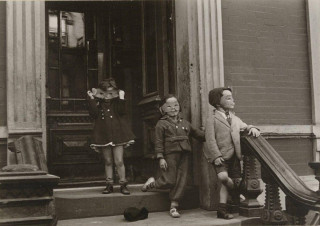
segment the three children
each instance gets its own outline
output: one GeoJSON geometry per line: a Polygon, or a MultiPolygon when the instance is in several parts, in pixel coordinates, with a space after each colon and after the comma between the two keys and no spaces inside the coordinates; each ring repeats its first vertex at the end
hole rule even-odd
{"type": "MultiPolygon", "coordinates": [[[[183,196],[186,188],[190,161],[192,152],[189,137],[192,136],[201,141],[206,141],[208,148],[204,149],[204,154],[208,161],[214,165],[218,178],[221,182],[220,198],[217,215],[218,218],[228,219],[232,219],[233,215],[228,213],[226,204],[229,193],[237,189],[233,180],[241,178],[241,168],[240,161],[242,157],[240,145],[240,131],[246,130],[251,134],[256,137],[260,135],[259,130],[253,126],[245,124],[241,119],[236,116],[233,111],[235,105],[231,88],[221,87],[213,89],[209,93],[209,102],[214,108],[207,118],[205,133],[199,129],[195,129],[190,123],[179,115],[181,108],[179,101],[175,96],[171,95],[166,96],[161,100],[159,109],[162,115],[155,128],[155,151],[161,170],[161,176],[157,179],[150,177],[142,187],[142,191],[147,191],[153,188],[160,189],[170,189],[169,197],[171,202],[169,214],[175,218],[181,217],[178,211],[179,203],[183,196]]],[[[124,91],[119,91],[113,79],[108,79],[101,82],[98,89],[93,89],[93,92],[88,90],[90,114],[95,118],[94,135],[94,143],[90,146],[97,151],[102,152],[105,160],[106,183],[106,187],[103,193],[106,194],[113,192],[113,159],[117,167],[118,173],[120,177],[121,192],[124,194],[130,194],[125,176],[125,168],[123,162],[123,148],[133,143],[135,138],[131,130],[128,126],[125,115],[124,96],[124,91]],[[112,153],[114,157],[112,160],[112,153]]]]}

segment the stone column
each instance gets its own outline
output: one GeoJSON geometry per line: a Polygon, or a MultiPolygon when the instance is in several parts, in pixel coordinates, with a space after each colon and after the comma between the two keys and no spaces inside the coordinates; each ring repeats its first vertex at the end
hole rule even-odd
{"type": "Polygon", "coordinates": [[[38,1],[6,1],[6,12],[7,56],[7,115],[8,137],[8,142],[26,134],[38,136],[43,138],[44,147],[46,146],[45,137],[45,61],[45,3],[38,1]]]}
{"type": "Polygon", "coordinates": [[[319,66],[320,58],[320,51],[319,47],[320,39],[320,5],[318,0],[308,0],[307,3],[308,30],[309,36],[308,34],[309,40],[309,51],[311,82],[312,94],[311,92],[313,106],[312,107],[313,113],[312,111],[313,120],[312,131],[316,137],[314,144],[314,161],[319,162],[320,160],[320,153],[319,155],[320,149],[320,64],[319,66]]]}
{"type": "MultiPolygon", "coordinates": [[[[176,35],[177,57],[177,74],[178,80],[185,74],[189,75],[190,91],[191,122],[196,127],[204,126],[205,121],[209,111],[211,110],[208,103],[208,93],[212,88],[224,85],[223,56],[222,34],[221,13],[221,0],[176,0],[175,4],[176,12],[176,35]]],[[[195,169],[195,183],[199,185],[200,195],[200,206],[205,209],[211,210],[216,209],[219,198],[218,194],[219,184],[218,186],[216,175],[212,165],[207,162],[203,155],[202,149],[202,145],[198,143],[194,147],[194,160],[196,160],[195,169]]]]}

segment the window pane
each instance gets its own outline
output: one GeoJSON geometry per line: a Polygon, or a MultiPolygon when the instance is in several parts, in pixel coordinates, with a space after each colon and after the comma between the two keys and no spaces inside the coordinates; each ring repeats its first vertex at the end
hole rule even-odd
{"type": "Polygon", "coordinates": [[[153,2],[145,2],[145,16],[144,20],[145,26],[145,52],[146,74],[146,89],[147,93],[149,93],[157,91],[157,66],[156,68],[157,61],[156,57],[157,51],[156,46],[156,20],[155,3],[153,2]]]}
{"type": "Polygon", "coordinates": [[[98,71],[96,70],[90,70],[88,74],[88,78],[89,84],[88,89],[96,88],[98,85],[98,71]]]}
{"type": "Polygon", "coordinates": [[[51,10],[49,10],[49,37],[54,37],[52,38],[58,37],[58,16],[57,11],[51,10]]]}
{"type": "Polygon", "coordinates": [[[84,17],[84,13],[70,12],[62,11],[61,14],[61,44],[63,47],[72,48],[80,48],[85,46],[85,34],[84,17]]]}
{"type": "Polygon", "coordinates": [[[89,68],[97,68],[98,64],[97,63],[97,43],[95,40],[91,40],[87,42],[89,52],[88,50],[88,64],[89,68]]]}
{"type": "Polygon", "coordinates": [[[59,81],[59,71],[55,69],[49,69],[48,72],[48,76],[47,87],[49,90],[49,96],[53,98],[55,98],[59,97],[59,86],[60,88],[59,81]]]}
{"type": "Polygon", "coordinates": [[[72,51],[68,52],[62,52],[61,71],[61,75],[62,79],[61,84],[62,94],[62,98],[85,98],[86,96],[87,83],[86,76],[86,58],[84,54],[79,51],[72,51]]]}

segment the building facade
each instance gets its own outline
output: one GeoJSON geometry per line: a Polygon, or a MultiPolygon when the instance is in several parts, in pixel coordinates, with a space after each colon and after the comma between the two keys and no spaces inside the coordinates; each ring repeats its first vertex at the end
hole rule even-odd
{"type": "MultiPolygon", "coordinates": [[[[0,2],[0,99],[0,167],[14,162],[14,155],[8,151],[7,144],[24,135],[34,135],[42,140],[50,173],[60,176],[62,185],[77,186],[103,182],[103,164],[101,158],[89,148],[92,125],[86,106],[86,91],[96,86],[103,78],[114,77],[120,88],[126,91],[128,118],[137,137],[136,144],[125,152],[125,162],[130,183],[142,183],[148,176],[157,172],[157,165],[153,159],[153,127],[159,116],[156,105],[160,97],[172,92],[179,97],[182,107],[182,114],[197,127],[203,126],[209,108],[207,94],[214,87],[231,86],[235,95],[237,115],[249,124],[257,125],[275,148],[294,170],[301,176],[314,174],[308,167],[309,161],[319,161],[320,111],[320,67],[320,50],[317,45],[320,40],[320,7],[317,0],[273,0],[269,1],[247,0],[177,0],[169,1],[40,2],[36,1],[14,2],[0,2]]],[[[208,165],[201,152],[204,145],[194,142],[193,172],[189,184],[205,187],[200,195],[204,207],[210,208],[217,201],[206,198],[216,190],[211,182],[214,175],[212,167],[208,165]]]]}

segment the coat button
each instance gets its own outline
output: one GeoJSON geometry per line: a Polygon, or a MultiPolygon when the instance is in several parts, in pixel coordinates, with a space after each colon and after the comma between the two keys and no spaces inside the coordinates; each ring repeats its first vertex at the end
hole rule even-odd
{"type": "Polygon", "coordinates": [[[110,110],[111,109],[107,109],[108,113],[110,110]]]}
{"type": "Polygon", "coordinates": [[[175,127],[178,129],[178,126],[175,127]]]}
{"type": "Polygon", "coordinates": [[[183,130],[186,128],[182,127],[183,130]]]}
{"type": "Polygon", "coordinates": [[[112,114],[110,117],[111,118],[113,118],[112,114]]]}
{"type": "Polygon", "coordinates": [[[101,118],[104,119],[104,117],[101,118]]]}

